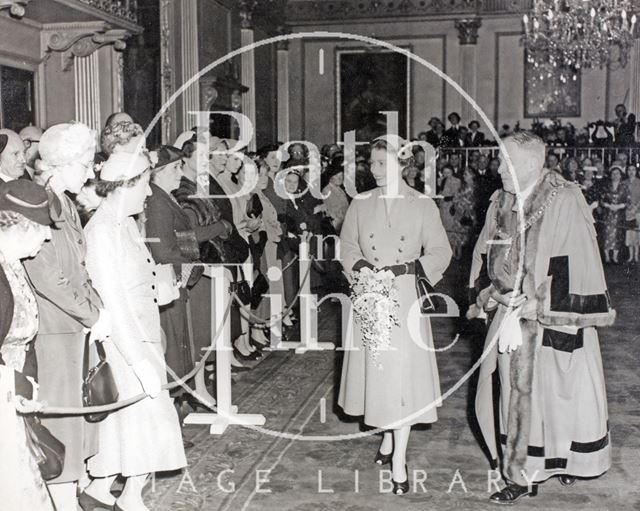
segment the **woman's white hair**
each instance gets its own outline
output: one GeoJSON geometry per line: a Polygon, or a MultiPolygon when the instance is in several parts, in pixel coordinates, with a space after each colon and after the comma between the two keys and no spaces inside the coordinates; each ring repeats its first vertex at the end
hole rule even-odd
{"type": "Polygon", "coordinates": [[[40,139],[39,148],[40,159],[35,163],[38,169],[44,172],[57,167],[63,167],[77,160],[88,152],[95,152],[97,144],[97,135],[96,131],[81,123],[61,123],[53,126],[46,130],[40,139]]]}

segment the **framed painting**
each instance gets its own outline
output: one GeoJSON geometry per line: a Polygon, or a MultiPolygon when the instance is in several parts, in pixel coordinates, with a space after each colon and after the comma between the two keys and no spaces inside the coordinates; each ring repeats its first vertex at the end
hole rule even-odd
{"type": "Polygon", "coordinates": [[[387,133],[387,121],[395,117],[398,123],[397,134],[403,137],[408,137],[410,130],[410,99],[411,95],[410,84],[410,61],[406,55],[384,49],[356,48],[336,49],[336,131],[338,140],[343,141],[345,132],[356,130],[356,140],[360,142],[370,141],[387,133]],[[397,116],[385,114],[379,112],[397,112],[397,116]]]}
{"type": "Polygon", "coordinates": [[[524,103],[525,118],[544,117],[579,117],[581,113],[581,76],[577,71],[575,81],[570,76],[564,83],[561,79],[560,73],[547,62],[536,68],[534,64],[529,61],[527,52],[525,50],[524,103]]]}

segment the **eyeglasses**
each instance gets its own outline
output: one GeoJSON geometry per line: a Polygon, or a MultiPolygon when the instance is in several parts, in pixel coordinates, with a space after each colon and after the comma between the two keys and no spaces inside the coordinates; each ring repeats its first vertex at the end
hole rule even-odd
{"type": "Polygon", "coordinates": [[[32,144],[36,144],[40,142],[39,140],[29,139],[24,139],[23,142],[26,149],[30,148],[32,144]]]}

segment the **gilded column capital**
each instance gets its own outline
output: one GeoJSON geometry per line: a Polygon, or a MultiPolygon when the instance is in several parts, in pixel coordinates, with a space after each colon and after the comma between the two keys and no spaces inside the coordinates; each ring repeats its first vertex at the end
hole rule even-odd
{"type": "Polygon", "coordinates": [[[478,36],[478,30],[481,25],[481,18],[477,17],[471,18],[459,19],[455,20],[455,27],[458,31],[458,34],[460,45],[473,45],[477,44],[478,36]]]}

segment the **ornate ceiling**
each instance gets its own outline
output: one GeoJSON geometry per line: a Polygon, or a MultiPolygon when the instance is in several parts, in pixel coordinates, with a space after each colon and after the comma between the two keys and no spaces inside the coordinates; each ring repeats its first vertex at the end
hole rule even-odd
{"type": "Polygon", "coordinates": [[[521,13],[529,10],[532,5],[532,0],[289,0],[287,7],[287,22],[292,24],[298,22],[337,21],[358,19],[377,18],[406,17],[455,14],[457,15],[494,14],[521,13]]]}

